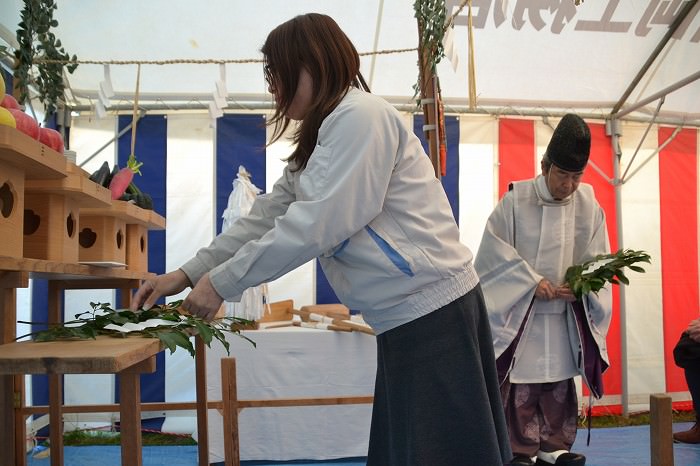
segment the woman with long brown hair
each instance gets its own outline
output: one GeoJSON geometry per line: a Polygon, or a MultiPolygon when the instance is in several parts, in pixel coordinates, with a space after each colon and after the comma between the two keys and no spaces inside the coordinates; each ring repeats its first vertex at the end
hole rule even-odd
{"type": "Polygon", "coordinates": [[[212,320],[224,299],[234,301],[246,289],[274,279],[317,257],[339,300],[355,311],[360,311],[377,336],[378,366],[367,464],[371,466],[497,466],[511,457],[499,391],[490,328],[470,249],[459,242],[459,232],[444,191],[419,140],[391,104],[370,93],[360,73],[360,59],[354,45],[331,17],[313,13],[295,17],[272,30],[262,48],[265,76],[277,107],[269,123],[275,126],[272,141],[279,139],[292,124],[294,148],[282,175],[269,194],[259,196],[248,215],[241,218],[178,270],[146,281],[134,296],[132,308],[152,306],[159,297],[178,293],[187,287],[193,287],[182,306],[192,313],[212,320]]]}

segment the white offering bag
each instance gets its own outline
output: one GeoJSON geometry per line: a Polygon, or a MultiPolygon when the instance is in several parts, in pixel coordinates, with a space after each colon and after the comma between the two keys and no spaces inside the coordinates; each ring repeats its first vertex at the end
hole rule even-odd
{"type": "MultiPolygon", "coordinates": [[[[262,191],[250,181],[250,174],[243,166],[239,166],[237,177],[233,182],[233,189],[229,197],[227,206],[222,215],[223,220],[222,231],[226,231],[240,217],[248,214],[257,196],[262,191]]],[[[240,302],[224,302],[224,316],[229,317],[237,317],[249,320],[258,320],[263,316],[265,309],[269,306],[267,284],[263,284],[256,287],[246,289],[242,294],[240,302]]]]}

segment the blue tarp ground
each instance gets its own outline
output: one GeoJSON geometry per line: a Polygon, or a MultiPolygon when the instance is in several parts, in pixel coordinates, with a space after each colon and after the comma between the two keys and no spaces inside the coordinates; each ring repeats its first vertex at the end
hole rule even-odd
{"type": "MultiPolygon", "coordinates": [[[[586,446],[586,430],[580,430],[574,450],[587,456],[586,466],[643,466],[650,465],[649,426],[634,426],[630,427],[596,429],[592,429],[590,446],[586,446]]],[[[120,466],[120,448],[116,446],[96,446],[92,447],[66,447],[64,451],[64,464],[71,466],[120,466]]],[[[197,446],[170,446],[156,447],[148,446],[143,448],[143,466],[197,466],[197,446]]],[[[350,458],[344,460],[320,461],[267,462],[261,461],[242,461],[241,466],[280,466],[284,465],[305,466],[331,465],[336,466],[364,466],[363,458],[350,458]]],[[[700,466],[700,445],[674,444],[674,466],[700,466]]],[[[29,457],[28,466],[49,466],[50,458],[38,459],[29,457]]],[[[673,431],[685,430],[692,425],[688,423],[676,423],[673,431]]]]}

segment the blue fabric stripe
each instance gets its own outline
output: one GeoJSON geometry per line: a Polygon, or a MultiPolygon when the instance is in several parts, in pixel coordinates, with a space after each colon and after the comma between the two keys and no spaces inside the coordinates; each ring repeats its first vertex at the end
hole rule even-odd
{"type": "Polygon", "coordinates": [[[232,183],[236,179],[239,166],[243,165],[251,175],[251,182],[263,191],[267,192],[266,181],[266,169],[265,146],[266,141],[265,118],[261,115],[237,115],[227,114],[217,119],[216,133],[216,231],[220,233],[223,221],[222,215],[228,204],[228,199],[233,187],[232,183]]]}
{"type": "Polygon", "coordinates": [[[412,277],[415,275],[411,268],[409,263],[385,240],[370,227],[366,225],[365,229],[371,237],[384,253],[399,270],[406,275],[412,277]]]}
{"type": "Polygon", "coordinates": [[[327,279],[318,260],[316,260],[316,304],[336,304],[340,302],[339,298],[338,298],[327,279]]]}
{"type": "MultiPolygon", "coordinates": [[[[451,206],[455,220],[459,224],[459,119],[454,116],[445,116],[445,125],[447,148],[447,158],[446,175],[441,180],[451,206]]],[[[423,131],[423,114],[416,114],[414,117],[414,131],[421,141],[425,151],[429,154],[427,140],[423,131]]]]}
{"type": "MultiPolygon", "coordinates": [[[[39,324],[31,324],[31,332],[35,332],[47,329],[48,313],[48,281],[43,279],[32,279],[31,288],[31,321],[39,324]]],[[[43,374],[31,376],[32,405],[48,405],[49,398],[48,381],[48,376],[43,374]]],[[[39,430],[37,435],[42,436],[47,436],[49,431],[48,426],[39,430]]],[[[34,419],[40,417],[40,415],[35,415],[34,419]]]]}
{"type": "MultiPolygon", "coordinates": [[[[142,191],[151,195],[153,199],[154,211],[167,218],[166,193],[167,145],[167,119],[162,115],[148,115],[138,120],[136,134],[135,155],[137,160],[144,163],[140,169],[143,176],[135,175],[134,182],[142,191]]],[[[157,369],[154,373],[141,375],[141,401],[146,402],[165,401],[165,356],[162,351],[157,357],[157,369]]],[[[149,231],[148,244],[148,261],[149,271],[159,274],[165,273],[165,230],[149,231]]],[[[125,167],[131,151],[131,131],[127,131],[118,141],[118,164],[120,168],[125,167]]],[[[120,131],[131,122],[132,117],[124,115],[119,117],[118,126],[120,131]]],[[[151,428],[159,429],[162,425],[162,419],[143,422],[151,428]]],[[[115,386],[115,400],[119,401],[119,379],[117,376],[115,386]]],[[[162,299],[158,303],[162,303],[166,300],[162,299]]],[[[116,302],[120,301],[119,295],[116,302]]]]}

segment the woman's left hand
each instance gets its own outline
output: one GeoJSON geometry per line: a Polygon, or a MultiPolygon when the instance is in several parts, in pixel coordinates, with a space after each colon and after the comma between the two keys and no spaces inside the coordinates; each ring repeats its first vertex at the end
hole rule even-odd
{"type": "Polygon", "coordinates": [[[221,306],[223,299],[217,292],[212,285],[208,273],[199,280],[194,288],[184,300],[182,304],[183,309],[193,315],[198,316],[207,321],[212,321],[215,317],[221,306]]]}

